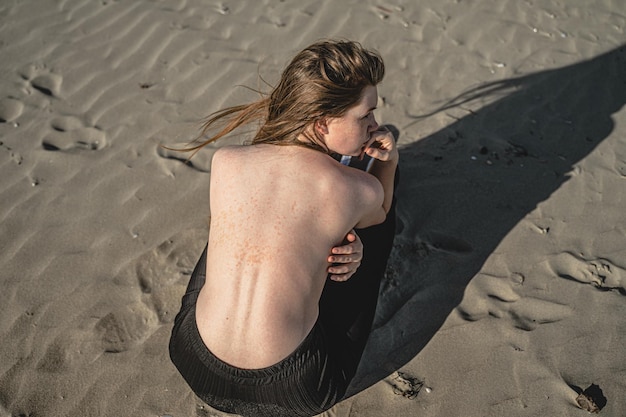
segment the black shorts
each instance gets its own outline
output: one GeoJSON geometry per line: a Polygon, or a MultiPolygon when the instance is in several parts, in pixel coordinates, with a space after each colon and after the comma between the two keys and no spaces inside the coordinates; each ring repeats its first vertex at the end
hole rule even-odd
{"type": "Polygon", "coordinates": [[[355,275],[346,282],[327,281],[319,302],[319,317],[311,332],[292,354],[273,366],[255,370],[237,368],[222,361],[211,353],[204,344],[199,334],[195,318],[195,306],[198,294],[205,282],[206,260],[206,247],[193,272],[186,292],[183,297],[181,310],[176,317],[170,341],[170,357],[180,373],[197,396],[211,406],[219,410],[248,417],[287,417],[312,416],[327,410],[346,397],[346,391],[355,374],[369,334],[376,307],[380,282],[383,276],[392,245],[395,229],[395,199],[385,223],[357,231],[367,253],[355,275]]]}
{"type": "Polygon", "coordinates": [[[204,254],[193,274],[186,294],[183,299],[183,307],[176,317],[170,341],[170,358],[195,394],[209,405],[219,410],[251,417],[312,416],[327,410],[342,399],[355,372],[359,358],[353,354],[351,340],[325,328],[318,320],[309,334],[292,354],[274,365],[259,369],[243,369],[225,363],[210,352],[201,339],[195,319],[195,307],[198,293],[204,282],[204,254]]]}

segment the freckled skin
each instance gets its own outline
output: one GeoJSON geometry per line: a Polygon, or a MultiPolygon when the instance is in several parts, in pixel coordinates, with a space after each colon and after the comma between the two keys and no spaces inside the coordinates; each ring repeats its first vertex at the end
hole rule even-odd
{"type": "Polygon", "coordinates": [[[303,340],[317,320],[319,299],[326,280],[329,248],[339,245],[351,229],[382,223],[391,205],[398,152],[391,132],[379,128],[372,113],[378,100],[376,87],[368,85],[357,103],[341,117],[321,119],[311,125],[331,151],[346,155],[361,156],[365,153],[376,160],[369,173],[343,166],[324,153],[299,146],[258,145],[221,148],[213,156],[210,192],[210,208],[211,216],[207,260],[206,282],[199,295],[196,307],[196,318],[199,332],[206,346],[219,358],[235,366],[246,368],[259,368],[272,365],[289,355],[303,340]]]}
{"type": "Polygon", "coordinates": [[[339,164],[327,155],[307,148],[292,146],[256,145],[223,148],[216,152],[212,165],[210,205],[211,214],[206,283],[200,293],[196,310],[198,328],[205,344],[217,356],[230,364],[244,368],[258,368],[272,365],[290,354],[306,336],[318,318],[318,303],[327,275],[329,249],[340,243],[355,225],[364,226],[380,222],[384,217],[382,206],[384,194],[382,184],[371,175],[339,164]]]}

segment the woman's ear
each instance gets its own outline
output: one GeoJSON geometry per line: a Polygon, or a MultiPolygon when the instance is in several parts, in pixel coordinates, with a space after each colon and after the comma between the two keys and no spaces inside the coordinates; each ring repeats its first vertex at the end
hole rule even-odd
{"type": "Polygon", "coordinates": [[[314,128],[316,132],[322,135],[324,135],[328,134],[328,127],[327,120],[325,119],[319,119],[314,122],[314,128]]]}

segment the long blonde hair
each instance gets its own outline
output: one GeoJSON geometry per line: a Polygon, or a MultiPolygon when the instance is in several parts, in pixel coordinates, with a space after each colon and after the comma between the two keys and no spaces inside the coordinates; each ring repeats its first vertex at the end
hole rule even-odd
{"type": "Polygon", "coordinates": [[[360,100],[363,90],[367,86],[375,86],[383,80],[385,70],[383,60],[377,52],[365,49],[356,41],[323,40],[309,46],[297,54],[283,72],[279,82],[270,95],[252,103],[225,108],[208,116],[202,126],[200,137],[205,139],[196,141],[196,145],[190,146],[186,151],[196,151],[228,134],[239,127],[257,121],[261,126],[250,143],[254,144],[301,145],[328,152],[327,147],[314,129],[308,129],[315,121],[325,118],[340,117],[360,100]],[[222,129],[212,135],[208,133],[219,125],[222,129]],[[297,140],[302,134],[308,141],[297,140]]]}

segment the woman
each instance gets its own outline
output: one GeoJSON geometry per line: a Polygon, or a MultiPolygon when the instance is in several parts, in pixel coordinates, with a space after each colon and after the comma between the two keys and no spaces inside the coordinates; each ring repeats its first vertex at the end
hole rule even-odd
{"type": "MultiPolygon", "coordinates": [[[[175,323],[170,344],[171,359],[197,395],[216,409],[246,416],[310,416],[323,412],[342,399],[358,365],[364,346],[363,327],[368,331],[377,300],[353,304],[363,311],[345,311],[354,318],[354,326],[328,314],[342,311],[328,305],[334,294],[327,282],[329,263],[337,260],[328,257],[329,248],[339,246],[354,227],[365,228],[385,222],[392,207],[398,152],[392,134],[377,125],[373,112],[378,102],[377,85],[384,76],[384,64],[379,55],[351,41],[320,41],[299,52],[288,65],[270,96],[254,103],[226,109],[214,114],[205,125],[205,133],[219,122],[227,122],[224,128],[200,147],[245,124],[259,120],[262,124],[250,145],[220,148],[213,156],[210,190],[210,231],[207,249],[196,267],[175,323]],[[369,173],[343,165],[331,156],[336,154],[374,158],[369,173]]],[[[372,289],[364,292],[377,293],[378,281],[364,280],[372,289]]]]}

